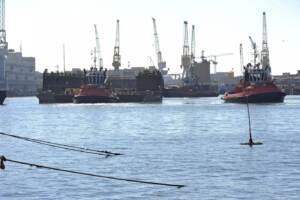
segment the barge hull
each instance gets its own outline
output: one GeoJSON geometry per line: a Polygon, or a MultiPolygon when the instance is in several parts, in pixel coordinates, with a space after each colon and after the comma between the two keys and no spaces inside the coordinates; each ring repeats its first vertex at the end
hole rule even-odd
{"type": "Polygon", "coordinates": [[[74,100],[74,103],[110,103],[114,102],[114,98],[109,96],[75,96],[73,100],[74,100]]]}

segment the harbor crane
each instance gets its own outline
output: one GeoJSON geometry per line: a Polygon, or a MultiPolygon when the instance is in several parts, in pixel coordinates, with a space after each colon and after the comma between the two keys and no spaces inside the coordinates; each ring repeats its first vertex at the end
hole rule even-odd
{"type": "Polygon", "coordinates": [[[228,53],[218,54],[214,55],[204,56],[204,52],[202,49],[202,53],[201,57],[197,57],[197,58],[201,58],[203,60],[201,61],[206,60],[207,60],[213,64],[214,66],[214,72],[216,75],[217,70],[217,66],[218,62],[217,61],[217,57],[219,57],[233,55],[233,53],[228,53]],[[210,58],[212,59],[209,59],[210,58]]]}
{"type": "Polygon", "coordinates": [[[269,56],[269,52],[267,38],[267,29],[266,18],[266,14],[267,13],[263,12],[263,31],[262,42],[261,59],[262,67],[265,68],[270,66],[269,56]]]}
{"type": "Polygon", "coordinates": [[[95,60],[94,58],[95,66],[96,67],[100,68],[98,69],[103,69],[103,60],[101,54],[100,45],[98,33],[97,26],[98,25],[94,24],[95,33],[96,45],[96,49],[95,47],[94,52],[95,60]]]}
{"type": "Polygon", "coordinates": [[[181,58],[181,68],[183,68],[183,72],[182,77],[185,83],[189,83],[191,79],[191,55],[189,55],[190,51],[189,52],[188,35],[188,22],[186,21],[184,21],[184,37],[183,48],[183,52],[181,58]]]}
{"type": "Polygon", "coordinates": [[[114,49],[113,62],[112,64],[115,70],[119,70],[119,69],[121,65],[120,47],[120,42],[119,25],[119,20],[117,20],[116,25],[116,37],[114,49]]]}
{"type": "Polygon", "coordinates": [[[164,75],[167,74],[167,70],[165,70],[166,66],[166,62],[164,61],[163,61],[162,57],[162,53],[160,49],[158,35],[157,31],[156,22],[155,18],[152,18],[153,23],[154,35],[154,41],[156,53],[157,59],[157,63],[159,71],[164,75]]]}
{"type": "Polygon", "coordinates": [[[2,49],[6,49],[8,48],[8,44],[6,40],[5,22],[5,0],[0,0],[0,13],[1,11],[0,18],[0,48],[2,49]]]}

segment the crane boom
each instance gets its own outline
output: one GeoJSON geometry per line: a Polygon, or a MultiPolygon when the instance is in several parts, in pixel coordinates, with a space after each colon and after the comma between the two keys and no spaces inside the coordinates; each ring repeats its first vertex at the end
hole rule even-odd
{"type": "Polygon", "coordinates": [[[153,23],[154,37],[155,42],[154,40],[155,48],[156,52],[158,61],[159,62],[162,60],[160,48],[159,43],[158,35],[157,31],[156,22],[155,18],[152,18],[153,23]]]}
{"type": "Polygon", "coordinates": [[[95,57],[96,55],[96,67],[100,68],[99,69],[103,68],[103,60],[101,56],[100,44],[98,32],[96,23],[95,25],[94,23],[95,34],[96,44],[95,55],[96,53],[95,57]]]}
{"type": "Polygon", "coordinates": [[[115,70],[119,70],[119,68],[121,65],[120,47],[120,41],[119,24],[119,20],[117,20],[116,25],[116,36],[115,45],[114,49],[113,62],[112,64],[115,70]]]}
{"type": "Polygon", "coordinates": [[[249,36],[250,41],[252,46],[253,52],[254,50],[253,57],[254,55],[254,59],[253,62],[255,66],[256,64],[256,59],[258,55],[257,50],[257,46],[255,42],[253,40],[251,36],[249,36]]]}
{"type": "Polygon", "coordinates": [[[158,35],[157,31],[156,22],[155,18],[152,18],[153,23],[154,37],[155,48],[156,52],[158,67],[159,71],[163,73],[164,74],[166,74],[166,71],[164,71],[164,68],[166,68],[166,63],[167,62],[163,61],[162,57],[162,53],[160,49],[158,35]]]}

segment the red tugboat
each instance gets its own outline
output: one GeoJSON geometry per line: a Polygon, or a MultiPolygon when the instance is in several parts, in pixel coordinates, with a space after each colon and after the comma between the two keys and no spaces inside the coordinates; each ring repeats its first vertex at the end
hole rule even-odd
{"type": "MultiPolygon", "coordinates": [[[[225,102],[252,103],[262,103],[283,102],[286,95],[286,93],[284,92],[274,84],[271,74],[271,69],[269,59],[269,52],[267,43],[266,22],[266,16],[264,11],[263,16],[263,38],[261,55],[261,63],[256,63],[256,58],[258,57],[257,48],[251,37],[249,36],[254,52],[254,57],[253,64],[249,63],[244,67],[244,72],[243,79],[235,87],[232,91],[226,92],[222,98],[225,102]]],[[[241,52],[241,59],[242,57],[242,49],[241,52]]]]}
{"type": "Polygon", "coordinates": [[[84,71],[85,75],[85,82],[81,87],[79,93],[80,94],[75,95],[73,99],[74,103],[108,103],[115,102],[117,99],[113,94],[109,88],[106,88],[105,84],[106,80],[106,74],[107,70],[102,70],[102,68],[101,67],[99,71],[96,67],[91,67],[90,71],[88,72],[84,71]]]}

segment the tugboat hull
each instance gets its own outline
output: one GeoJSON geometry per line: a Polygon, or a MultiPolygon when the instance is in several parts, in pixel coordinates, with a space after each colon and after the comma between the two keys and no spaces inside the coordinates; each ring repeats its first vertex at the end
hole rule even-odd
{"type": "Polygon", "coordinates": [[[229,94],[225,95],[222,99],[226,101],[224,102],[242,103],[248,103],[246,102],[253,103],[280,103],[284,101],[284,97],[287,95],[283,92],[270,92],[268,93],[264,93],[248,95],[249,96],[242,94],[235,94],[233,95],[229,94]]]}
{"type": "Polygon", "coordinates": [[[6,91],[2,90],[1,92],[0,90],[0,105],[2,105],[6,97],[6,91]]]}
{"type": "Polygon", "coordinates": [[[97,85],[90,84],[88,85],[84,85],[81,89],[79,93],[79,94],[74,96],[73,101],[75,103],[108,103],[115,102],[116,98],[111,92],[111,91],[102,87],[98,87],[97,85]]]}

